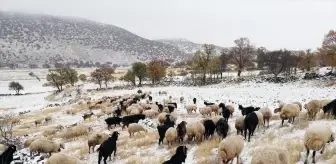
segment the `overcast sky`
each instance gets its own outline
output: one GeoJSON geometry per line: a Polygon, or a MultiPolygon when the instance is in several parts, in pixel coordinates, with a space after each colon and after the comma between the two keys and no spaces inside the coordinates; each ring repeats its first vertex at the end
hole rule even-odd
{"type": "Polygon", "coordinates": [[[211,43],[225,47],[233,45],[233,40],[239,37],[248,37],[257,46],[263,46],[269,49],[276,49],[285,48],[294,50],[311,48],[314,49],[320,46],[324,35],[331,29],[336,29],[336,0],[0,0],[0,10],[39,13],[56,15],[80,17],[114,25],[121,27],[143,37],[150,39],[171,38],[184,38],[199,43],[211,43]]]}

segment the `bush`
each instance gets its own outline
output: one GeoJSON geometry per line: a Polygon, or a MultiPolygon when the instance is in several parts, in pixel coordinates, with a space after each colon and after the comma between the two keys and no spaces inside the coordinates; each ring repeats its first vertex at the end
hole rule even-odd
{"type": "Polygon", "coordinates": [[[20,83],[12,81],[12,82],[9,83],[9,90],[15,90],[17,95],[18,93],[19,95],[20,90],[24,90],[24,88],[20,83]]]}

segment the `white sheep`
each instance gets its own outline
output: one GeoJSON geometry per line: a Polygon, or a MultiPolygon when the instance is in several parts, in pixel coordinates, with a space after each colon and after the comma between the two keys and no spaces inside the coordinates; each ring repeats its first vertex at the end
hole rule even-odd
{"type": "Polygon", "coordinates": [[[46,164],[80,164],[80,163],[79,159],[75,158],[76,157],[66,155],[62,153],[56,153],[52,155],[46,162],[46,164]]]}
{"type": "Polygon", "coordinates": [[[133,108],[130,113],[130,115],[140,114],[140,110],[139,112],[138,108],[133,108]]]}
{"type": "Polygon", "coordinates": [[[133,109],[138,109],[134,106],[130,106],[126,108],[126,113],[129,114],[130,114],[133,109]]]}
{"type": "Polygon", "coordinates": [[[244,139],[242,136],[238,135],[231,135],[226,138],[219,143],[218,153],[223,163],[226,164],[233,160],[233,159],[237,157],[237,164],[239,164],[239,156],[241,153],[244,147],[244,139]]]}
{"type": "Polygon", "coordinates": [[[220,118],[222,118],[222,116],[218,115],[216,116],[214,116],[210,119],[216,124],[220,118]]]}
{"type": "Polygon", "coordinates": [[[305,163],[307,163],[309,154],[309,150],[313,150],[313,158],[312,163],[315,163],[315,152],[321,150],[321,152],[319,153],[323,154],[323,152],[327,143],[335,141],[334,140],[334,135],[331,129],[328,125],[321,124],[317,124],[315,125],[309,126],[305,133],[304,138],[304,145],[307,150],[306,158],[305,163]]]}
{"type": "Polygon", "coordinates": [[[265,127],[264,126],[263,115],[260,111],[254,111],[254,114],[255,112],[258,118],[258,128],[261,126],[265,127]]]}
{"type": "Polygon", "coordinates": [[[203,116],[207,115],[211,116],[212,109],[210,107],[204,106],[206,107],[200,107],[199,110],[200,114],[204,115],[203,116]]]}
{"type": "Polygon", "coordinates": [[[159,111],[159,109],[158,105],[154,104],[152,104],[150,108],[150,109],[154,110],[159,111]]]}
{"type": "Polygon", "coordinates": [[[177,113],[176,112],[172,112],[171,114],[170,112],[170,117],[169,117],[171,121],[176,122],[178,117],[177,113]]]}
{"type": "Polygon", "coordinates": [[[24,144],[24,148],[26,148],[30,146],[32,142],[36,140],[37,139],[39,138],[37,137],[33,137],[31,138],[27,138],[29,139],[25,140],[24,144]]]}
{"type": "Polygon", "coordinates": [[[171,147],[173,143],[175,140],[176,142],[177,136],[177,132],[176,128],[172,127],[171,127],[166,131],[165,136],[165,138],[167,142],[167,143],[169,147],[169,142],[171,147]]]}
{"type": "Polygon", "coordinates": [[[186,106],[187,113],[189,114],[193,112],[194,110],[196,114],[197,109],[197,105],[195,104],[190,104],[186,106]]]}
{"type": "Polygon", "coordinates": [[[270,108],[269,108],[263,107],[265,108],[261,108],[259,111],[262,113],[263,117],[264,125],[267,121],[267,127],[269,127],[269,121],[272,116],[272,112],[270,108]]]}
{"type": "Polygon", "coordinates": [[[143,113],[146,117],[151,118],[152,118],[158,115],[160,113],[156,110],[151,109],[149,110],[148,110],[143,111],[142,115],[143,113]]]}
{"type": "Polygon", "coordinates": [[[62,129],[63,128],[57,127],[50,127],[46,129],[45,129],[43,133],[43,136],[47,137],[53,135],[54,135],[62,129]]]}
{"type": "Polygon", "coordinates": [[[62,143],[58,143],[45,139],[40,138],[35,140],[30,144],[29,148],[32,156],[32,152],[45,153],[49,153],[50,156],[52,152],[53,153],[60,152],[61,148],[65,149],[64,148],[64,145],[62,143]]]}
{"type": "Polygon", "coordinates": [[[252,156],[252,159],[251,164],[290,164],[290,159],[288,151],[285,149],[273,146],[265,146],[255,149],[255,150],[252,156]]]}
{"type": "Polygon", "coordinates": [[[104,141],[108,139],[109,135],[108,135],[104,133],[94,133],[96,134],[91,134],[88,138],[88,142],[89,152],[90,154],[90,147],[91,149],[91,146],[94,153],[95,146],[98,145],[102,144],[104,141]]]}
{"type": "Polygon", "coordinates": [[[134,137],[134,133],[138,132],[143,131],[147,132],[147,130],[141,125],[137,123],[131,123],[131,125],[130,123],[128,127],[128,131],[130,135],[131,138],[132,134],[133,134],[134,137]]]}
{"type": "Polygon", "coordinates": [[[232,117],[235,110],[234,106],[232,105],[226,105],[226,107],[230,112],[230,116],[232,117]]]}
{"type": "Polygon", "coordinates": [[[295,104],[285,104],[281,109],[280,113],[280,117],[282,120],[282,124],[283,126],[284,120],[289,119],[289,121],[287,121],[293,123],[295,119],[295,117],[297,117],[298,116],[300,112],[299,105],[295,104]]]}
{"type": "Polygon", "coordinates": [[[212,111],[213,113],[214,111],[215,115],[219,114],[219,105],[215,104],[212,105],[210,105],[206,107],[210,107],[212,111]]]}
{"type": "Polygon", "coordinates": [[[243,135],[244,126],[244,122],[245,116],[242,116],[238,117],[235,121],[235,127],[237,131],[237,136],[239,133],[239,132],[243,135]]]}
{"type": "Polygon", "coordinates": [[[319,100],[312,100],[308,102],[305,106],[307,110],[309,118],[313,120],[315,120],[316,116],[316,114],[320,111],[322,107],[321,108],[321,104],[319,100]]]}
{"type": "Polygon", "coordinates": [[[167,113],[165,112],[163,112],[159,114],[158,117],[158,121],[161,125],[162,124],[165,122],[167,113]]]}
{"type": "Polygon", "coordinates": [[[203,139],[203,137],[205,133],[205,129],[204,125],[200,122],[194,122],[196,123],[191,123],[187,125],[187,132],[188,140],[189,142],[193,140],[195,138],[196,141],[201,142],[203,139]]]}
{"type": "Polygon", "coordinates": [[[292,104],[296,104],[299,105],[300,109],[301,112],[302,108],[302,104],[299,102],[292,102],[292,104]]]}

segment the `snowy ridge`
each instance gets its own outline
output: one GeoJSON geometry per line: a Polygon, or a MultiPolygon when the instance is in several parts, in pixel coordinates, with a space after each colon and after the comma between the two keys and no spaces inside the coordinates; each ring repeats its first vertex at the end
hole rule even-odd
{"type": "Polygon", "coordinates": [[[138,60],[145,61],[154,58],[173,60],[177,61],[185,57],[185,53],[173,46],[143,38],[116,26],[99,23],[83,19],[60,17],[45,15],[30,14],[12,13],[0,11],[0,58],[2,62],[7,63],[40,64],[48,63],[52,64],[57,61],[70,62],[76,61],[109,62],[121,64],[128,64],[138,60]]]}

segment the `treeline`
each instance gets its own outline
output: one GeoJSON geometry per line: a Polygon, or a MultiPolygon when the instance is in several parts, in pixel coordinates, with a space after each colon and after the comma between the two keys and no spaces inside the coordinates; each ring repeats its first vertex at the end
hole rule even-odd
{"type": "Polygon", "coordinates": [[[214,45],[204,44],[201,50],[197,51],[191,59],[185,62],[176,63],[180,67],[186,66],[189,69],[193,79],[197,78],[201,79],[202,83],[206,84],[207,79],[211,80],[217,78],[223,78],[223,72],[227,71],[228,69],[237,71],[238,78],[244,70],[250,70],[255,69],[264,70],[268,73],[272,74],[277,78],[280,73],[287,75],[296,74],[298,70],[307,71],[311,71],[312,68],[316,66],[331,66],[332,68],[336,66],[336,31],[331,30],[329,33],[324,36],[322,46],[315,51],[311,51],[310,49],[301,51],[291,51],[284,49],[270,51],[263,47],[255,47],[248,38],[240,38],[234,41],[235,46],[230,48],[226,48],[217,53],[214,45]]]}

